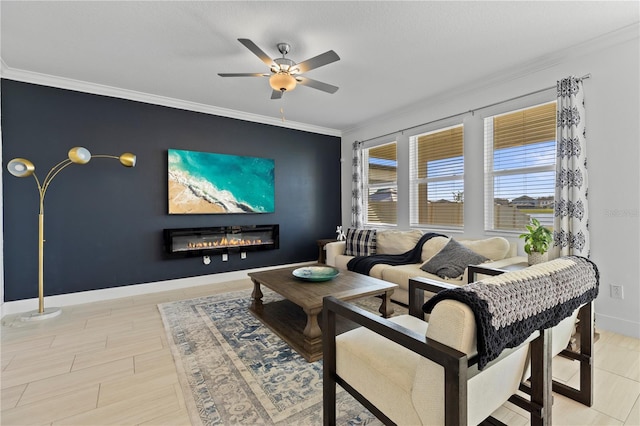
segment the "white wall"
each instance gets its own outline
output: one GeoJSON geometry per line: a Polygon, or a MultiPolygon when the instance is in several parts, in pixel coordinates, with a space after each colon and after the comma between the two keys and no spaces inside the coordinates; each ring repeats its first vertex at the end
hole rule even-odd
{"type": "MultiPolygon", "coordinates": [[[[640,338],[640,83],[640,49],[638,25],[625,29],[559,54],[543,58],[519,70],[505,70],[504,74],[487,79],[489,83],[473,82],[389,117],[379,118],[370,124],[344,133],[342,139],[342,224],[350,225],[351,163],[351,144],[356,140],[365,140],[553,86],[558,79],[571,75],[580,76],[591,73],[591,78],[584,81],[586,114],[587,148],[589,171],[589,198],[592,259],[600,269],[600,293],[596,301],[596,323],[598,328],[640,338]],[[610,298],[610,284],[624,285],[624,300],[610,298]]],[[[482,141],[477,137],[467,137],[467,130],[481,126],[481,116],[494,111],[480,110],[440,124],[465,120],[465,236],[486,236],[483,225],[482,193],[483,172],[482,141]]],[[[397,134],[399,159],[408,149],[408,134],[397,134]]],[[[408,229],[408,206],[399,207],[399,228],[408,229]]],[[[551,89],[530,97],[540,101],[555,99],[555,90],[551,89]]],[[[399,201],[404,191],[408,194],[408,182],[398,182],[399,201]]],[[[417,84],[434,84],[438,83],[415,79],[417,84]]],[[[528,100],[513,101],[517,104],[528,100]]]]}

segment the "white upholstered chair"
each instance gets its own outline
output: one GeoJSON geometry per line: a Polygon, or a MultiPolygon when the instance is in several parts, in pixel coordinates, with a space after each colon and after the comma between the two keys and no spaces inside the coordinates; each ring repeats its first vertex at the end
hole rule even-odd
{"type": "Polygon", "coordinates": [[[335,401],[336,383],[344,388],[385,424],[415,425],[420,424],[438,425],[500,424],[489,416],[508,400],[529,411],[532,425],[551,424],[551,358],[553,353],[562,351],[562,343],[554,342],[552,336],[554,328],[562,329],[563,339],[569,334],[575,319],[570,315],[565,324],[535,332],[517,347],[505,350],[480,371],[477,364],[476,320],[473,312],[466,304],[453,300],[443,300],[436,304],[430,315],[428,324],[422,320],[423,313],[420,308],[423,298],[420,291],[433,289],[417,280],[410,280],[410,313],[414,314],[385,319],[331,297],[325,298],[323,315],[324,401],[324,424],[335,424],[335,401]],[[342,317],[364,326],[336,336],[336,319],[342,317]],[[515,394],[524,389],[529,395],[529,399],[515,394]],[[523,388],[522,383],[528,378],[528,383],[523,388]]]}
{"type": "MultiPolygon", "coordinates": [[[[579,387],[575,388],[563,383],[553,380],[552,387],[553,391],[570,398],[587,406],[593,406],[593,397],[594,351],[595,335],[593,301],[581,306],[552,329],[551,352],[552,358],[559,355],[563,357],[579,363],[579,387]],[[576,339],[575,345],[571,345],[572,338],[576,339]],[[577,350],[573,350],[570,346],[577,346],[577,350]]],[[[506,270],[488,268],[482,265],[473,265],[468,267],[468,284],[474,281],[480,276],[493,276],[503,274],[506,270]]],[[[423,297],[421,287],[434,292],[438,291],[433,287],[435,283],[424,280],[422,286],[414,286],[414,298],[423,297]]],[[[412,310],[417,313],[419,306],[413,306],[412,310]]]]}
{"type": "MultiPolygon", "coordinates": [[[[385,424],[412,425],[473,425],[481,423],[510,398],[518,389],[525,371],[530,340],[496,360],[480,372],[474,367],[475,343],[475,322],[471,310],[464,304],[454,301],[442,301],[432,312],[429,323],[408,315],[385,320],[331,298],[325,301],[325,319],[335,314],[356,320],[352,314],[360,315],[365,326],[337,336],[333,355],[330,344],[325,346],[324,359],[324,424],[329,425],[335,424],[335,383],[340,384],[385,424]]],[[[331,326],[325,323],[325,329],[331,334],[331,326]]],[[[545,401],[539,401],[539,406],[545,406],[545,401]]],[[[535,414],[542,417],[542,409],[535,414]]]]}

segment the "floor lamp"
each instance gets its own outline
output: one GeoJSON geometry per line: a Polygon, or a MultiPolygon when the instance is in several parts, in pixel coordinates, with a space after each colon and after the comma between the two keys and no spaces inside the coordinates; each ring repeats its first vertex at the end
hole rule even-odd
{"type": "Polygon", "coordinates": [[[134,167],[136,162],[136,155],[129,153],[125,153],[119,156],[105,155],[92,155],[85,147],[74,147],[68,151],[68,158],[53,166],[42,182],[38,178],[35,173],[35,165],[30,161],[23,158],[15,158],[8,162],[7,167],[8,171],[14,176],[19,177],[24,177],[33,176],[36,182],[39,193],[39,237],[38,276],[39,310],[25,313],[20,319],[24,321],[41,320],[58,316],[61,312],[60,308],[44,308],[44,278],[43,274],[44,252],[44,199],[48,188],[55,177],[64,169],[72,164],[86,164],[93,158],[107,158],[118,159],[123,166],[128,167],[134,167]]]}

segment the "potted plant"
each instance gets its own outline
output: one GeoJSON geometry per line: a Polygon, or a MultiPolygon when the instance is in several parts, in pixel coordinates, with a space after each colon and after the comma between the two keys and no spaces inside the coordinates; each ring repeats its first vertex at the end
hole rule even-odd
{"type": "Polygon", "coordinates": [[[528,232],[522,234],[518,237],[525,239],[524,251],[528,254],[528,261],[529,265],[540,263],[548,260],[548,254],[547,252],[553,240],[552,234],[550,230],[540,224],[539,220],[531,217],[531,224],[526,226],[528,232]]]}

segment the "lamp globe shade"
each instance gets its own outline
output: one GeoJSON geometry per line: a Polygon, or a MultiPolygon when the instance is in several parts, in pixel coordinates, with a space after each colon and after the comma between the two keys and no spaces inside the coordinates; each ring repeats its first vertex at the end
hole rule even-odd
{"type": "Polygon", "coordinates": [[[7,169],[13,176],[20,177],[26,177],[30,176],[34,173],[35,169],[34,164],[30,161],[26,159],[22,158],[16,158],[9,161],[7,165],[7,169]]]}
{"type": "Polygon", "coordinates": [[[290,91],[296,88],[296,82],[295,78],[290,75],[286,73],[276,73],[270,77],[269,82],[272,89],[279,91],[290,91]]]}
{"type": "Polygon", "coordinates": [[[128,167],[135,167],[136,161],[136,155],[127,152],[120,155],[119,160],[123,166],[128,167]]]}
{"type": "Polygon", "coordinates": [[[89,162],[91,158],[91,154],[87,148],[81,147],[73,147],[68,153],[68,157],[70,161],[76,164],[85,164],[89,162]]]}

